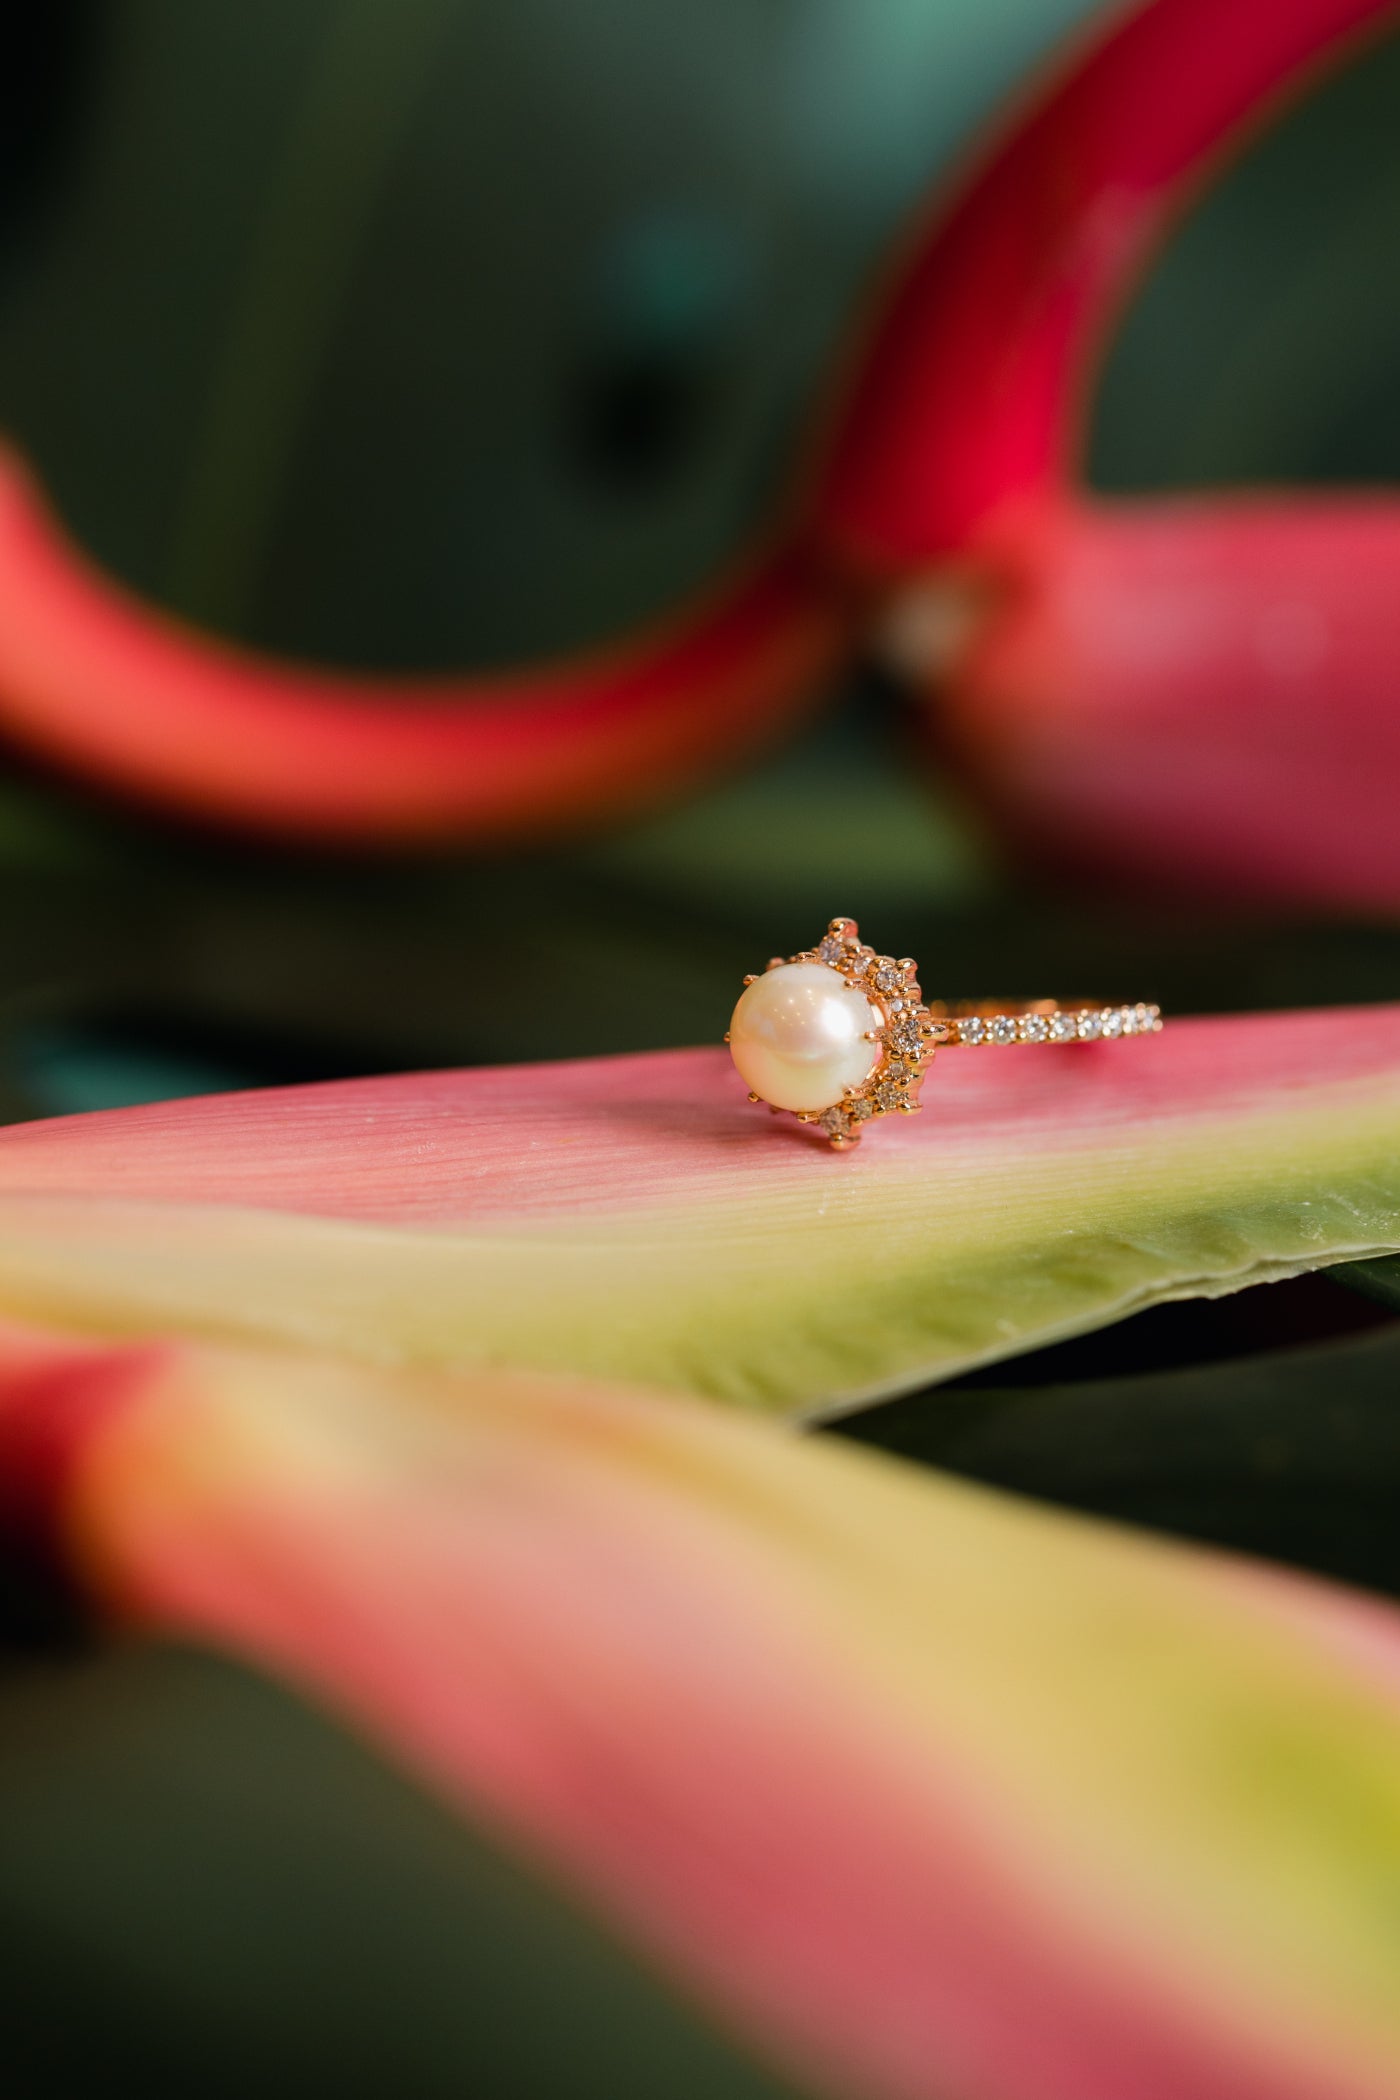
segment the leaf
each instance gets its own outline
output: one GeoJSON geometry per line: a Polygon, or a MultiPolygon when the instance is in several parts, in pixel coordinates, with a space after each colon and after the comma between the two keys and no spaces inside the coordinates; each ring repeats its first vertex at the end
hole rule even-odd
{"type": "Polygon", "coordinates": [[[1381,2100],[1400,2072],[1400,1617],[1364,1599],[1059,1515],[844,1446],[661,1396],[519,1378],[410,1374],[290,1355],[163,1345],[103,1346],[9,1329],[0,1341],[0,1456],[12,1494],[26,1490],[96,1598],[123,1621],[209,1642],[294,1681],[366,1730],[445,1797],[538,1857],[737,2027],[832,2093],[856,2100],[940,2100],[964,2090],[995,2100],[1120,2100],[1123,2092],[1225,2100],[1381,2100]]]}
{"type": "Polygon", "coordinates": [[[1162,1036],[1115,1045],[940,1055],[919,1118],[873,1129],[857,1156],[837,1157],[796,1126],[751,1109],[722,1050],[381,1080],[163,1104],[0,1131],[0,1306],[111,1331],[175,1330],[288,1341],[381,1362],[502,1363],[636,1379],[782,1411],[834,1411],[1100,1325],[1160,1299],[1217,1293],[1400,1245],[1400,1008],[1171,1024],[1162,1036]]]}
{"type": "Polygon", "coordinates": [[[80,2093],[92,2100],[136,2092],[287,2096],[328,2093],[369,2100],[394,2092],[435,2100],[475,2091],[505,2100],[775,2100],[791,2090],[738,2052],[535,1877],[286,1690],[207,1653],[131,1644],[0,1679],[0,1946],[6,1969],[6,2090],[17,2098],[80,2093]]]}
{"type": "Polygon", "coordinates": [[[1361,1336],[1170,1371],[998,1388],[994,1373],[982,1374],[974,1389],[944,1388],[866,1411],[841,1422],[840,1431],[869,1446],[927,1463],[966,1478],[1130,1523],[1261,1555],[1400,1596],[1400,1532],[1395,1521],[1400,1471],[1400,1326],[1361,1336]]]}
{"type": "Polygon", "coordinates": [[[1374,1260],[1339,1265],[1336,1280],[1393,1309],[1400,1309],[1400,1261],[1393,1257],[1381,1257],[1374,1260]]]}

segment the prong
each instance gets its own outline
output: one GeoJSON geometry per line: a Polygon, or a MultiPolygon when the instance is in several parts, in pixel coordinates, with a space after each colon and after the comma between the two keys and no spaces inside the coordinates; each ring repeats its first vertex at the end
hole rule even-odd
{"type": "Polygon", "coordinates": [[[882,1039],[879,1031],[865,1031],[862,1038],[864,1041],[873,1043],[878,1042],[882,1039]]]}
{"type": "Polygon", "coordinates": [[[723,1037],[723,1041],[727,1046],[729,1044],[731,1039],[730,1032],[726,1030],[723,1037]]]}
{"type": "Polygon", "coordinates": [[[748,987],[757,981],[757,976],[753,972],[744,976],[742,980],[743,986],[748,987]]]}
{"type": "Polygon", "coordinates": [[[748,1100],[753,1104],[758,1104],[761,1100],[761,1095],[751,1090],[748,1095],[748,1100]]]}
{"type": "Polygon", "coordinates": [[[907,974],[916,969],[917,965],[914,958],[906,957],[898,959],[898,967],[902,973],[907,974]]]}
{"type": "Polygon", "coordinates": [[[781,956],[774,956],[769,958],[765,966],[765,972],[771,971],[777,968],[785,966],[785,959],[781,956]]]}

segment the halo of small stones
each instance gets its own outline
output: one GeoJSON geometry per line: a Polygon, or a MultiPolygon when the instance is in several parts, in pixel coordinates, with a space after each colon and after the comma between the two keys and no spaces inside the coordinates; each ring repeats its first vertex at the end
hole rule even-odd
{"type": "Polygon", "coordinates": [[[919,1092],[936,1044],[944,1037],[923,1002],[914,960],[881,955],[859,940],[855,921],[837,917],[816,948],[791,957],[790,961],[823,963],[843,977],[849,989],[860,993],[881,1015],[880,1027],[870,1032],[870,1040],[880,1045],[879,1059],[863,1084],[846,1089],[842,1101],[820,1112],[798,1112],[797,1120],[818,1126],[836,1149],[858,1144],[864,1123],[887,1114],[914,1114],[920,1109],[919,1092]]]}
{"type": "Polygon", "coordinates": [[[1159,1032],[1163,1026],[1158,1006],[1141,1004],[1130,1006],[1080,1009],[1012,1015],[970,1016],[945,1022],[946,1042],[964,1046],[988,1046],[1027,1043],[1061,1043],[1110,1039],[1159,1032]]]}

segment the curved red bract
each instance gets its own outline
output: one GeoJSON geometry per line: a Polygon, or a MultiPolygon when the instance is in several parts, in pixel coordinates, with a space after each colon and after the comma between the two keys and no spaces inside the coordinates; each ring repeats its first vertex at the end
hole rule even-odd
{"type": "Polygon", "coordinates": [[[1393,586],[1400,554],[1400,500],[1304,493],[1107,503],[1075,487],[1084,405],[1107,336],[1155,245],[1222,152],[1396,9],[1393,0],[1284,0],[1222,8],[1216,0],[1155,0],[1119,24],[1035,109],[931,234],[905,274],[874,341],[816,499],[828,559],[885,583],[951,560],[986,593],[987,615],[937,685],[939,734],[961,754],[1009,831],[1061,859],[1124,868],[1167,882],[1366,907],[1400,903],[1400,832],[1393,815],[1400,760],[1400,625],[1393,586]]]}
{"type": "Polygon", "coordinates": [[[907,268],[872,340],[815,500],[816,517],[829,554],[855,570],[888,577],[960,553],[1003,506],[1063,487],[1072,474],[1080,399],[1102,340],[1167,221],[1216,155],[1275,98],[1395,9],[1395,0],[1255,0],[1231,7],[1214,0],[1154,0],[1122,22],[1048,95],[984,168],[950,212],[941,211],[907,268]]]}
{"type": "Polygon", "coordinates": [[[842,646],[846,615],[794,559],[774,557],[671,627],[614,652],[492,677],[375,678],[295,665],[219,643],[142,604],[99,571],[62,531],[33,478],[14,456],[0,451],[0,728],[62,762],[136,795],[203,817],[326,840],[407,840],[454,834],[486,839],[557,826],[655,798],[757,741],[803,705],[842,646]]]}

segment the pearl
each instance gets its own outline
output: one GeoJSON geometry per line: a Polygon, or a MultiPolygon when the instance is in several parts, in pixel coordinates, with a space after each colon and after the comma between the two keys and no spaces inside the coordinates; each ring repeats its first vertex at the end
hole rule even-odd
{"type": "Polygon", "coordinates": [[[750,1089],[776,1108],[813,1112],[840,1102],[845,1086],[857,1086],[869,1076],[881,1053],[879,1044],[864,1041],[864,1032],[881,1026],[881,1013],[832,969],[819,963],[789,963],[768,971],[746,987],[735,1008],[730,1029],[730,1045],[734,1063],[750,1089]]]}

